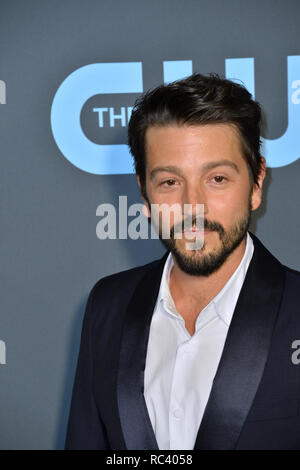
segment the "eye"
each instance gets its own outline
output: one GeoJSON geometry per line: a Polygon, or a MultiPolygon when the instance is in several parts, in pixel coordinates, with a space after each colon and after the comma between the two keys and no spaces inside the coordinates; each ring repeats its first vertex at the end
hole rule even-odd
{"type": "Polygon", "coordinates": [[[227,178],[222,175],[217,175],[215,176],[211,179],[215,180],[215,181],[218,185],[223,184],[227,181],[227,178]]]}
{"type": "Polygon", "coordinates": [[[169,178],[169,179],[162,182],[161,185],[164,186],[173,186],[176,182],[176,180],[171,178],[169,178]]]}

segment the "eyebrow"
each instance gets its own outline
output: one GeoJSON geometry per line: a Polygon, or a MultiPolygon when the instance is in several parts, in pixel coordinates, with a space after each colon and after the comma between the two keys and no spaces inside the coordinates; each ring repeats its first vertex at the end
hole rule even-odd
{"type": "MultiPolygon", "coordinates": [[[[240,171],[236,163],[226,159],[225,159],[217,161],[211,162],[206,163],[202,165],[201,169],[205,171],[215,168],[219,166],[228,166],[232,168],[238,173],[240,173],[240,171]]],[[[170,172],[180,175],[178,176],[183,176],[183,174],[181,170],[176,166],[171,165],[169,166],[158,166],[153,169],[150,173],[150,179],[153,180],[157,173],[162,172],[170,172]]]]}

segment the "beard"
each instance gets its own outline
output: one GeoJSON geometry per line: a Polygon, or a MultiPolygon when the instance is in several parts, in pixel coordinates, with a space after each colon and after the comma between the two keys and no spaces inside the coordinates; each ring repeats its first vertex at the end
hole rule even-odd
{"type": "MultiPolygon", "coordinates": [[[[206,243],[205,240],[201,249],[195,250],[189,255],[178,247],[174,234],[174,225],[170,230],[170,238],[162,238],[162,228],[159,229],[159,237],[167,249],[171,251],[180,269],[187,274],[197,276],[208,276],[218,270],[223,264],[229,256],[240,244],[246,235],[251,221],[251,195],[249,195],[247,212],[242,216],[226,231],[220,223],[213,221],[209,221],[205,219],[203,224],[204,228],[218,233],[221,244],[219,248],[214,252],[205,254],[206,243]]],[[[196,215],[191,222],[194,226],[196,222],[196,215]]]]}

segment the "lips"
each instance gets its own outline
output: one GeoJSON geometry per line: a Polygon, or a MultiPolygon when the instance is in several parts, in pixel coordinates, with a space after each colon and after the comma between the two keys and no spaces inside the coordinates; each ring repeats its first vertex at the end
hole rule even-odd
{"type": "MultiPolygon", "coordinates": [[[[198,229],[195,228],[197,227],[192,227],[191,231],[190,229],[183,231],[186,232],[201,232],[202,230],[203,229],[198,230],[198,229]]],[[[208,229],[204,229],[203,232],[206,233],[210,232],[212,231],[208,229]]]]}

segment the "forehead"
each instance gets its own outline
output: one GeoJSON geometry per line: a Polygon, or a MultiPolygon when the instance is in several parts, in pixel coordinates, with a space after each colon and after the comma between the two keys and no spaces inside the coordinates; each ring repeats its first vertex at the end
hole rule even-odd
{"type": "Polygon", "coordinates": [[[147,129],[145,140],[146,153],[149,160],[171,157],[176,158],[182,158],[196,155],[200,158],[218,158],[222,157],[243,158],[242,151],[241,138],[238,130],[235,125],[227,123],[214,123],[216,124],[194,125],[193,126],[183,125],[153,126],[147,129]]]}

